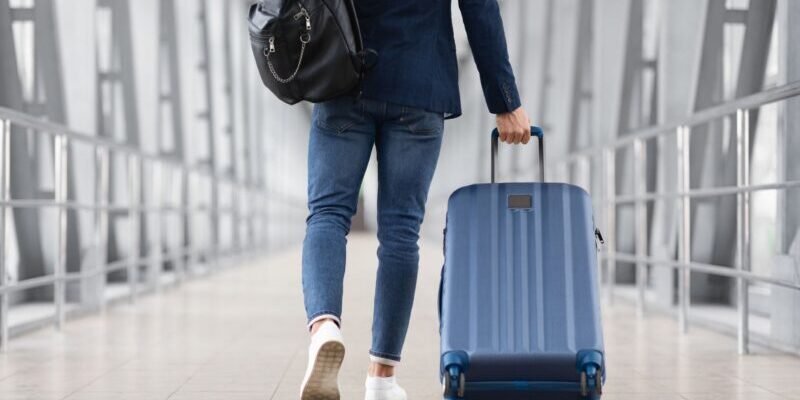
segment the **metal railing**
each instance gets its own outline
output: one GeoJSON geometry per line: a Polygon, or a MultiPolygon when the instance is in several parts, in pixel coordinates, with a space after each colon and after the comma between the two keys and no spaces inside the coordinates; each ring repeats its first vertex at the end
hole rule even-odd
{"type": "Polygon", "coordinates": [[[264,188],[249,185],[211,171],[206,167],[192,166],[172,158],[146,153],[140,149],[104,138],[86,135],[14,110],[0,107],[0,350],[8,347],[10,297],[12,293],[39,287],[53,286],[54,315],[49,316],[58,329],[64,324],[67,307],[66,287],[69,282],[76,281],[93,291],[92,300],[80,305],[84,308],[102,310],[106,305],[106,277],[110,272],[127,271],[127,296],[131,303],[144,290],[158,290],[163,284],[166,262],[171,263],[176,284],[204,272],[199,267],[201,258],[212,271],[224,257],[234,260],[266,247],[267,202],[271,197],[264,188]],[[56,248],[53,273],[11,282],[9,278],[6,235],[7,213],[14,208],[56,209],[56,248]],[[44,135],[53,138],[54,194],[53,199],[11,199],[11,138],[12,134],[44,135]],[[81,266],[78,272],[67,272],[67,214],[69,210],[93,212],[94,217],[92,246],[95,250],[93,263],[81,266]],[[96,174],[94,188],[94,202],[84,203],[69,200],[67,191],[70,186],[69,155],[73,142],[88,145],[94,152],[96,174]],[[200,243],[196,222],[200,218],[229,218],[233,231],[247,230],[246,238],[225,248],[200,243]],[[127,213],[130,255],[109,263],[106,251],[109,234],[109,213],[127,213]],[[123,157],[127,168],[127,199],[122,203],[111,203],[110,198],[111,155],[123,157]],[[164,239],[162,235],[170,217],[177,218],[181,227],[187,224],[189,237],[180,237],[181,246],[168,250],[163,247],[164,239]],[[154,248],[148,250],[144,257],[140,257],[140,217],[151,217],[154,221],[154,248]],[[149,202],[142,195],[144,167],[149,167],[152,198],[149,202]],[[223,192],[230,193],[229,205],[213,207],[207,199],[223,192]],[[167,202],[165,187],[180,191],[181,201],[167,202]],[[215,194],[210,191],[212,187],[220,188],[215,194]],[[139,276],[143,268],[146,276],[139,276]]]}
{"type": "Polygon", "coordinates": [[[750,232],[751,193],[768,190],[783,190],[800,187],[800,181],[787,181],[769,184],[750,185],[750,110],[800,95],[800,82],[793,82],[700,111],[681,121],[633,131],[619,137],[616,141],[572,153],[553,164],[568,171],[575,165],[599,165],[602,172],[602,186],[601,205],[608,243],[602,255],[606,259],[605,282],[607,295],[613,297],[615,282],[616,261],[635,263],[636,306],[639,316],[645,312],[647,276],[647,265],[678,270],[678,316],[680,331],[688,332],[688,315],[690,307],[690,275],[692,271],[713,275],[735,278],[737,283],[738,350],[741,355],[749,352],[749,301],[748,286],[754,282],[775,285],[800,291],[800,282],[788,281],[756,274],[751,271],[750,232]],[[737,195],[737,257],[736,268],[691,261],[691,199],[737,195]],[[736,117],[735,131],[737,166],[736,187],[690,188],[690,143],[692,127],[732,116],[736,117]],[[677,260],[651,258],[647,252],[648,238],[647,203],[656,200],[675,201],[679,211],[678,252],[677,260]],[[676,141],[678,154],[676,190],[669,192],[648,192],[646,176],[646,142],[651,139],[672,136],[676,141]],[[621,205],[634,205],[635,254],[617,253],[615,246],[617,208],[621,205]],[[616,191],[616,176],[615,171],[617,152],[629,148],[633,149],[634,176],[633,195],[617,196],[616,191]]]}

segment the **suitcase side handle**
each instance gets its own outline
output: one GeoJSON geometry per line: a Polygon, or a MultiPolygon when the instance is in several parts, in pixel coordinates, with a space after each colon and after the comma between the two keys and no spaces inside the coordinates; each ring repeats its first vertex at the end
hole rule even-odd
{"type": "MultiPolygon", "coordinates": [[[[542,128],[535,126],[531,126],[531,135],[538,138],[539,150],[539,174],[541,182],[545,182],[544,153],[544,133],[542,128]]],[[[498,151],[499,136],[499,132],[496,128],[492,131],[491,138],[491,183],[495,183],[496,171],[496,163],[498,151]]]]}

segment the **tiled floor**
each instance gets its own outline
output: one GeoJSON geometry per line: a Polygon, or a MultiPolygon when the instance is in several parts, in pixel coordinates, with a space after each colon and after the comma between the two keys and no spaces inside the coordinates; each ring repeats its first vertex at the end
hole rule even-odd
{"type": "MultiPolygon", "coordinates": [[[[223,272],[209,279],[195,281],[179,289],[141,299],[135,308],[125,305],[112,308],[106,314],[69,322],[61,334],[48,329],[12,340],[10,350],[0,357],[0,400],[40,399],[101,400],[217,399],[232,400],[269,399],[296,400],[298,386],[304,370],[306,340],[299,274],[299,253],[296,249],[260,263],[223,272]]],[[[679,336],[674,321],[654,315],[637,322],[630,307],[619,305],[605,312],[609,372],[606,399],[697,399],[800,399],[800,359],[759,350],[755,356],[737,357],[733,339],[697,329],[688,336],[679,336]]],[[[437,399],[440,391],[437,381],[437,335],[435,298],[441,253],[437,244],[423,245],[423,260],[415,312],[399,378],[408,390],[411,399],[437,399]]],[[[362,386],[367,359],[374,267],[375,242],[362,236],[351,239],[344,331],[348,353],[342,372],[343,400],[363,398],[362,386]]]]}

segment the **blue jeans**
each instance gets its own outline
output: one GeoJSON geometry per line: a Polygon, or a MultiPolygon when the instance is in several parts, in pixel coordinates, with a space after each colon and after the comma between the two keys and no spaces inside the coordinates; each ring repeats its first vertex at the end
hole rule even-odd
{"type": "Polygon", "coordinates": [[[419,260],[418,239],[429,188],[438,158],[442,139],[444,119],[441,114],[377,101],[344,97],[316,105],[313,110],[308,157],[308,203],[309,213],[303,251],[303,287],[308,324],[325,317],[341,322],[343,285],[346,253],[346,237],[350,230],[351,218],[356,211],[360,186],[374,145],[377,155],[379,180],[378,199],[378,264],[370,356],[373,360],[391,365],[399,361],[408,326],[415,292],[419,260]]]}

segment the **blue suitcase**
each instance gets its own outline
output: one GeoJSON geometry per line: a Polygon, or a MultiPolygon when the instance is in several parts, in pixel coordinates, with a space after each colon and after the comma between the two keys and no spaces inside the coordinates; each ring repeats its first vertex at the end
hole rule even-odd
{"type": "Polygon", "coordinates": [[[598,291],[597,246],[602,237],[594,225],[590,198],[584,190],[576,186],[559,183],[544,183],[543,132],[534,126],[531,133],[538,137],[541,183],[494,183],[498,131],[492,133],[492,183],[470,185],[456,190],[449,199],[444,241],[445,257],[439,296],[441,347],[440,371],[446,399],[600,399],[605,378],[603,339],[598,291]]]}

